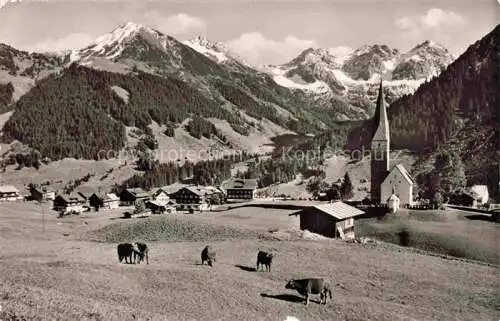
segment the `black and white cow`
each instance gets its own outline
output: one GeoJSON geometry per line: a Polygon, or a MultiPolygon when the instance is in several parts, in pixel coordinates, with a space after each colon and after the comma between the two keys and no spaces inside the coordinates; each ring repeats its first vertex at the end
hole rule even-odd
{"type": "Polygon", "coordinates": [[[135,261],[138,256],[137,262],[138,264],[145,259],[146,259],[146,263],[149,264],[148,254],[149,252],[148,246],[144,243],[138,242],[134,242],[136,243],[132,243],[132,244],[134,248],[134,259],[135,261]]]}
{"type": "Polygon", "coordinates": [[[209,245],[208,245],[202,250],[201,254],[202,266],[206,260],[209,266],[213,266],[213,264],[216,260],[216,253],[214,249],[209,245]]]}

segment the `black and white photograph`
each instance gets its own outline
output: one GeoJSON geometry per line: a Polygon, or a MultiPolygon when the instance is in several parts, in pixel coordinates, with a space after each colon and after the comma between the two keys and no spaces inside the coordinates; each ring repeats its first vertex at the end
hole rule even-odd
{"type": "Polygon", "coordinates": [[[365,321],[500,320],[500,0],[0,0],[0,321],[365,321]]]}

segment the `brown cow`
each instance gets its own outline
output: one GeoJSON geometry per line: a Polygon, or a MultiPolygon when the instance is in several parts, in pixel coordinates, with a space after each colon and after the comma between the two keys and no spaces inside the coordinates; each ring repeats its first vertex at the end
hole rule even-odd
{"type": "Polygon", "coordinates": [[[293,289],[297,291],[301,295],[305,296],[306,300],[305,304],[307,305],[309,302],[309,295],[314,294],[320,294],[320,304],[326,304],[327,300],[327,294],[329,294],[330,299],[333,299],[331,287],[329,283],[322,278],[305,278],[307,279],[289,280],[285,287],[287,289],[293,289]]]}

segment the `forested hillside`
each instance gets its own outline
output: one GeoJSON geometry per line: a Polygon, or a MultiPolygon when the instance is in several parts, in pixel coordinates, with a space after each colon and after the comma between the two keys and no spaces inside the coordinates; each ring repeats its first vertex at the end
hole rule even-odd
{"type": "Polygon", "coordinates": [[[94,158],[100,150],[119,150],[124,146],[125,136],[124,125],[138,127],[148,132],[148,126],[153,120],[161,124],[178,123],[193,115],[226,119],[232,124],[239,125],[238,118],[215,102],[204,97],[201,93],[179,80],[173,78],[157,77],[144,73],[125,75],[96,70],[76,65],[72,65],[60,75],[53,75],[41,82],[17,102],[13,116],[4,125],[4,139],[17,139],[40,151],[41,155],[56,159],[65,157],[94,158]],[[111,86],[118,86],[129,93],[129,101],[125,101],[112,90],[111,86]]]}

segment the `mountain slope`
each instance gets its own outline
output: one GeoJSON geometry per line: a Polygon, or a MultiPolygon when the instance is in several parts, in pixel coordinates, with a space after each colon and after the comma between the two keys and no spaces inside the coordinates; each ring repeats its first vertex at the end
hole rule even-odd
{"type": "Polygon", "coordinates": [[[310,48],[304,51],[296,58],[282,66],[269,66],[267,70],[279,84],[297,91],[303,91],[309,97],[328,109],[334,109],[339,115],[338,119],[368,119],[373,113],[373,103],[376,97],[378,80],[382,77],[387,80],[385,88],[388,102],[392,102],[404,95],[411,94],[426,80],[438,75],[452,61],[452,57],[446,49],[432,42],[426,41],[405,53],[401,53],[384,45],[364,46],[346,55],[341,56],[324,49],[314,49],[310,48]]]}
{"type": "Polygon", "coordinates": [[[5,44],[0,44],[0,110],[6,110],[7,106],[16,101],[33,87],[35,86],[35,82],[46,77],[51,74],[56,72],[62,69],[62,59],[56,55],[49,54],[31,53],[19,50],[5,44]]]}
{"type": "Polygon", "coordinates": [[[316,131],[326,127],[328,122],[337,118],[333,111],[326,115],[319,104],[312,102],[301,93],[296,94],[288,89],[276,85],[268,75],[250,67],[221,45],[199,37],[183,43],[154,29],[134,23],[128,23],[99,38],[92,44],[86,48],[68,53],[67,60],[96,69],[102,69],[115,72],[122,67],[121,73],[127,73],[133,70],[140,70],[157,76],[177,78],[186,82],[204,93],[204,95],[212,100],[224,103],[234,102],[234,96],[244,97],[245,102],[239,100],[242,106],[233,104],[235,108],[246,112],[250,109],[259,109],[260,113],[250,112],[259,119],[265,114],[274,116],[273,122],[290,130],[297,130],[297,124],[303,124],[303,131],[316,131]]]}

